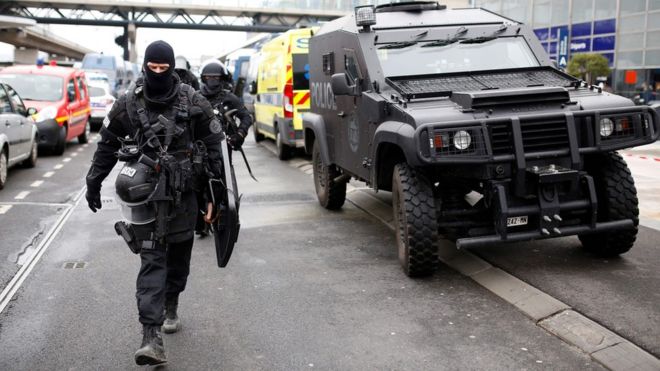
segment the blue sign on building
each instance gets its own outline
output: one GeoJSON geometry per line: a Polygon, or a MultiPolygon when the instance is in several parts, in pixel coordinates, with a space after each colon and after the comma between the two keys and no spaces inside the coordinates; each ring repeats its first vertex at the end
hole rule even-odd
{"type": "Polygon", "coordinates": [[[568,51],[569,47],[568,42],[569,35],[568,34],[568,30],[563,28],[558,28],[558,57],[557,61],[559,66],[563,68],[567,66],[568,58],[568,51]]]}

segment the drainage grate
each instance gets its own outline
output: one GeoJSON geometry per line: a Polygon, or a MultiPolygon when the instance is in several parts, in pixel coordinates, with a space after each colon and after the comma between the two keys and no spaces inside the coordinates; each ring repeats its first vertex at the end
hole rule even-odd
{"type": "Polygon", "coordinates": [[[81,269],[86,267],[87,263],[85,262],[65,262],[63,266],[64,269],[81,269]]]}

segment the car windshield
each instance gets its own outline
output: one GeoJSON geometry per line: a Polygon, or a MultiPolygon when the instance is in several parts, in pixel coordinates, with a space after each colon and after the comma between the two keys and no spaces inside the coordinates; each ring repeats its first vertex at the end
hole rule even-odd
{"type": "Polygon", "coordinates": [[[115,69],[115,64],[114,57],[110,56],[88,55],[84,57],[82,64],[82,69],[94,69],[107,70],[111,70],[115,69]]]}
{"type": "Polygon", "coordinates": [[[96,87],[90,86],[89,89],[89,93],[91,97],[99,97],[107,95],[104,89],[100,87],[96,87]]]}
{"type": "Polygon", "coordinates": [[[45,75],[27,74],[15,74],[8,73],[4,74],[0,74],[0,81],[8,84],[16,90],[23,100],[44,101],[48,101],[53,102],[61,100],[63,96],[63,80],[61,77],[45,75]]]}
{"type": "Polygon", "coordinates": [[[540,66],[538,62],[528,45],[522,37],[505,37],[501,38],[491,38],[460,40],[445,43],[436,41],[426,42],[408,43],[411,45],[396,44],[402,47],[378,48],[377,53],[383,69],[385,76],[421,75],[486,70],[492,70],[531,67],[540,66]]]}

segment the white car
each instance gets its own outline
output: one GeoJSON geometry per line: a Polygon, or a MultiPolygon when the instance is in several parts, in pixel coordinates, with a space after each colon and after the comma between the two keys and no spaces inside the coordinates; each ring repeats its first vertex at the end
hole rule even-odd
{"type": "Polygon", "coordinates": [[[3,189],[6,183],[8,174],[8,169],[13,166],[21,163],[28,167],[34,167],[37,160],[37,144],[38,135],[37,128],[34,121],[31,116],[37,113],[35,108],[26,109],[20,97],[13,88],[6,84],[0,83],[0,189],[3,189]]]}
{"type": "Polygon", "coordinates": [[[100,129],[103,121],[113,105],[116,99],[111,93],[108,83],[106,84],[95,82],[91,82],[88,87],[90,98],[91,117],[90,126],[93,131],[96,131],[100,129]]]}

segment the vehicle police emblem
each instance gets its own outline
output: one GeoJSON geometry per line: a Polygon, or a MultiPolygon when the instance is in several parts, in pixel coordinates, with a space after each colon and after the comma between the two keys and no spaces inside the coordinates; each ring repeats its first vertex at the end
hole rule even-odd
{"type": "Polygon", "coordinates": [[[133,178],[136,173],[136,169],[133,168],[128,166],[124,166],[120,172],[120,175],[124,175],[133,178]]]}
{"type": "Polygon", "coordinates": [[[349,119],[348,126],[348,138],[350,147],[353,152],[357,152],[359,144],[359,132],[357,120],[355,115],[351,115],[349,119]]]}

